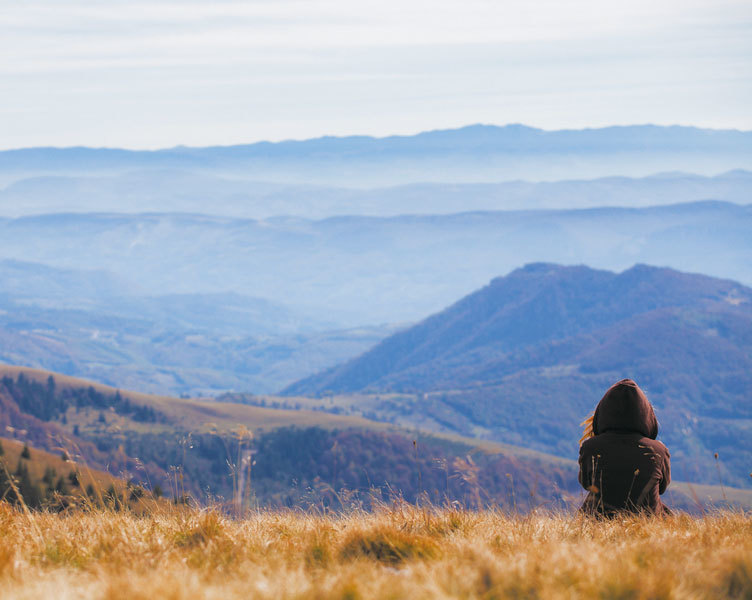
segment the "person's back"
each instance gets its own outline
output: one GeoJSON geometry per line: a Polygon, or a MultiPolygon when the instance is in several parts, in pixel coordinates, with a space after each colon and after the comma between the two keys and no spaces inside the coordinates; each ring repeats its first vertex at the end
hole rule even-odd
{"type": "Polygon", "coordinates": [[[669,512],[659,498],[670,482],[670,456],[666,447],[657,440],[658,424],[652,406],[634,381],[627,379],[614,384],[606,393],[599,403],[593,416],[592,435],[583,441],[580,447],[580,483],[589,493],[582,507],[585,512],[610,516],[619,512],[644,512],[662,514],[669,512]]]}

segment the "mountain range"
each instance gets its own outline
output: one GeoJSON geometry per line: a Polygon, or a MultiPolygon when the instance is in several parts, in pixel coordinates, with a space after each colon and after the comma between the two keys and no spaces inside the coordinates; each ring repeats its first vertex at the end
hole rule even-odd
{"type": "Polygon", "coordinates": [[[323,138],[302,141],[266,142],[236,146],[199,148],[180,147],[150,151],[86,148],[30,148],[0,152],[0,181],[9,182],[36,174],[75,174],[114,173],[140,169],[177,169],[224,174],[253,180],[369,187],[418,182],[492,182],[512,179],[553,180],[568,178],[592,178],[615,175],[642,176],[663,171],[683,171],[704,174],[713,174],[737,168],[752,168],[752,133],[732,130],[712,130],[689,127],[643,125],[577,130],[546,131],[520,125],[473,125],[453,130],[429,131],[412,136],[323,138]]]}
{"type": "Polygon", "coordinates": [[[388,337],[362,356],[286,388],[286,395],[345,396],[331,403],[386,419],[512,443],[569,457],[575,452],[579,425],[611,383],[627,376],[638,381],[656,406],[664,440],[672,450],[677,477],[709,483],[716,479],[714,454],[721,455],[721,470],[727,483],[752,487],[749,476],[752,453],[752,289],[732,281],[639,265],[620,273],[547,264],[531,264],[499,279],[412,327],[388,337]]]}
{"type": "Polygon", "coordinates": [[[752,263],[748,259],[752,250],[752,206],[709,201],[651,208],[514,211],[406,216],[385,218],[344,216],[317,221],[294,218],[251,220],[180,214],[72,214],[0,219],[0,259],[37,263],[57,268],[103,272],[127,285],[129,296],[151,296],[230,293],[267,300],[337,328],[414,321],[439,310],[498,275],[509,272],[523,263],[538,261],[588,265],[598,268],[622,270],[636,263],[654,264],[752,283],[752,263]]]}
{"type": "Polygon", "coordinates": [[[259,182],[185,170],[154,169],[85,176],[40,175],[13,182],[0,191],[0,216],[17,217],[55,213],[193,213],[245,219],[266,219],[283,216],[318,220],[342,215],[390,217],[407,214],[433,215],[475,211],[594,208],[607,206],[631,208],[710,200],[715,200],[746,204],[752,196],[752,172],[739,170],[708,176],[677,172],[657,174],[638,178],[615,176],[595,179],[535,182],[529,181],[511,181],[488,183],[414,183],[396,186],[361,189],[315,185],[259,182]]]}
{"type": "Polygon", "coordinates": [[[0,278],[0,360],[89,377],[120,387],[175,394],[215,394],[227,391],[269,393],[363,352],[399,327],[421,320],[525,261],[555,261],[621,270],[641,262],[734,279],[748,285],[752,282],[752,237],[752,207],[713,201],[650,208],[514,211],[389,217],[340,217],[316,221],[294,218],[254,220],[179,214],[72,214],[0,219],[0,278]]]}

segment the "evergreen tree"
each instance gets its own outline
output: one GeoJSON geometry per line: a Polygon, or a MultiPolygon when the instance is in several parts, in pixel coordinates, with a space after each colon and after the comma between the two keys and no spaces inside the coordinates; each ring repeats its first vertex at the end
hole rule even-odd
{"type": "MultiPolygon", "coordinates": [[[[16,471],[17,487],[23,502],[30,508],[37,508],[41,506],[43,497],[39,489],[31,480],[28,468],[20,459],[16,471]]],[[[17,497],[14,501],[17,503],[21,501],[17,497]]]]}
{"type": "Polygon", "coordinates": [[[52,487],[56,476],[56,471],[54,468],[47,466],[45,470],[42,480],[48,487],[52,487]]]}
{"type": "Polygon", "coordinates": [[[26,445],[25,443],[22,451],[20,455],[20,457],[27,460],[31,458],[30,450],[27,444],[26,445]]]}
{"type": "Polygon", "coordinates": [[[10,500],[8,496],[12,492],[7,473],[4,463],[0,465],[0,499],[10,500]]]}
{"type": "Polygon", "coordinates": [[[80,486],[80,484],[79,475],[77,471],[71,471],[68,475],[68,477],[69,481],[72,486],[76,487],[80,486]]]}

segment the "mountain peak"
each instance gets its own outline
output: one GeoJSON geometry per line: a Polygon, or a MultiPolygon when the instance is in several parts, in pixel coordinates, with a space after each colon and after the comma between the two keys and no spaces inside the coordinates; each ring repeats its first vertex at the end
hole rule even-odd
{"type": "Polygon", "coordinates": [[[579,335],[585,335],[620,323],[626,325],[656,311],[706,310],[709,302],[722,311],[728,311],[730,306],[750,305],[752,290],[732,281],[681,272],[668,268],[638,264],[620,273],[593,269],[586,266],[568,266],[538,262],[528,264],[492,281],[489,285],[463,298],[443,311],[385,340],[370,351],[346,364],[292,386],[286,391],[290,393],[315,393],[323,389],[338,391],[375,390],[402,390],[404,385],[438,387],[449,384],[459,386],[477,370],[478,357],[488,353],[500,356],[579,335]],[[740,301],[728,303],[729,294],[740,301]]]}

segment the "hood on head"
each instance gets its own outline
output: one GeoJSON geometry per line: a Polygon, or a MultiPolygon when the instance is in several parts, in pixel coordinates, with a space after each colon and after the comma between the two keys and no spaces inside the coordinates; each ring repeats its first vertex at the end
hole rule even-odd
{"type": "Polygon", "coordinates": [[[608,430],[634,431],[652,439],[656,439],[658,432],[658,422],[652,406],[643,392],[632,379],[623,379],[610,387],[600,401],[595,411],[593,419],[593,433],[597,435],[608,430]]]}

